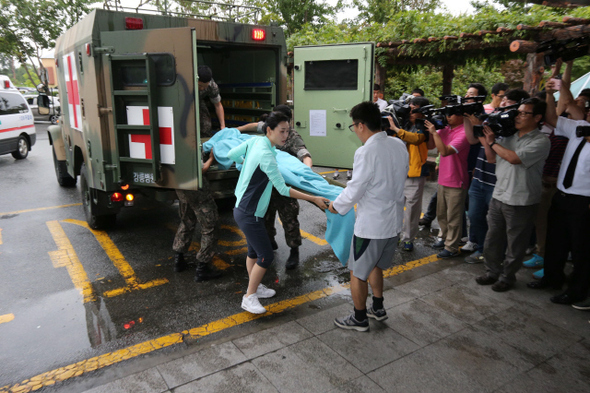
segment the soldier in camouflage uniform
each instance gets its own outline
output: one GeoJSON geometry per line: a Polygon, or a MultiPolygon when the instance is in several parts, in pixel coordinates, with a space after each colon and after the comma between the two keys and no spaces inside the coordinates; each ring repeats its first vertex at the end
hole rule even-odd
{"type": "MultiPolygon", "coordinates": [[[[215,233],[218,219],[218,213],[216,204],[210,191],[208,180],[203,176],[203,187],[198,190],[176,190],[179,201],[179,213],[181,221],[174,239],[173,246],[175,253],[175,271],[180,272],[186,269],[187,265],[184,259],[184,253],[187,252],[192,241],[194,231],[198,222],[201,229],[201,245],[196,257],[197,263],[195,279],[198,282],[220,277],[222,273],[211,265],[212,259],[215,253],[215,248],[217,240],[215,233]]],[[[203,166],[202,173],[206,173],[213,160],[213,154],[211,154],[209,159],[203,166]]]]}
{"type": "Polygon", "coordinates": [[[207,104],[207,99],[214,106],[216,114],[220,124],[220,129],[225,129],[224,110],[219,92],[219,88],[213,79],[211,70],[207,65],[198,66],[198,73],[199,79],[198,81],[199,97],[200,129],[202,135],[209,137],[213,135],[212,129],[211,118],[207,104]]]}
{"type": "MultiPolygon", "coordinates": [[[[290,248],[290,254],[287,260],[286,267],[288,270],[295,269],[299,263],[299,247],[302,243],[299,221],[298,222],[299,204],[296,199],[282,196],[273,188],[269,205],[265,218],[265,225],[274,250],[278,249],[278,245],[275,240],[276,233],[275,224],[277,210],[279,214],[285,234],[286,243],[290,248]]],[[[311,154],[307,149],[300,135],[291,127],[285,144],[282,146],[277,145],[276,148],[286,152],[296,157],[311,168],[312,164],[311,154]]],[[[243,126],[237,128],[241,131],[253,130],[255,125],[259,133],[264,133],[264,121],[243,126]]],[[[291,109],[285,105],[279,105],[274,108],[274,111],[282,112],[291,119],[292,115],[291,109]]]]}

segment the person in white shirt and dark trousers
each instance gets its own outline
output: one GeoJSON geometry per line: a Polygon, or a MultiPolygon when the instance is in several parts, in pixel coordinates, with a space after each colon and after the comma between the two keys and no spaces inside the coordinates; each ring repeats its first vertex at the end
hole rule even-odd
{"type": "MultiPolygon", "coordinates": [[[[544,276],[541,280],[529,283],[529,287],[535,289],[549,288],[560,289],[566,282],[564,267],[569,252],[571,251],[574,269],[567,290],[559,295],[551,297],[551,301],[558,304],[571,304],[583,301],[587,296],[590,285],[590,136],[577,136],[576,129],[581,126],[590,127],[590,111],[585,120],[573,120],[557,116],[554,96],[555,90],[551,81],[546,86],[547,100],[546,122],[556,127],[555,134],[569,138],[557,181],[557,191],[553,198],[548,217],[548,226],[546,242],[544,276]]],[[[589,304],[577,307],[581,309],[590,309],[589,304]]],[[[569,85],[561,89],[562,94],[569,85]]]]}

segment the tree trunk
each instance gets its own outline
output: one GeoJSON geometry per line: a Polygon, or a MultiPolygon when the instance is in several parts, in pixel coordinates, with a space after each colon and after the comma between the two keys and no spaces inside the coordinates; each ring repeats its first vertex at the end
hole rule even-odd
{"type": "Polygon", "coordinates": [[[532,96],[537,92],[539,85],[543,75],[544,67],[543,58],[543,54],[529,53],[526,60],[527,66],[525,73],[523,89],[532,96]]]}
{"type": "MultiPolygon", "coordinates": [[[[448,64],[443,66],[443,89],[442,94],[445,95],[450,95],[452,91],[452,84],[454,76],[454,65],[450,64],[448,64]]],[[[443,102],[443,105],[446,105],[446,102],[443,102]]]]}
{"type": "Polygon", "coordinates": [[[386,72],[385,68],[380,65],[379,62],[376,62],[376,70],[374,82],[375,83],[379,85],[381,89],[381,92],[383,92],[384,87],[386,79],[386,72]]]}

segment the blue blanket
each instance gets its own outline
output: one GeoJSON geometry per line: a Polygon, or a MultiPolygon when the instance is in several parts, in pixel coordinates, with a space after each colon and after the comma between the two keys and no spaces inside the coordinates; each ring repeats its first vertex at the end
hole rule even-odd
{"type": "MultiPolygon", "coordinates": [[[[341,193],[342,187],[331,185],[321,176],[315,173],[298,159],[285,152],[277,150],[277,162],[280,171],[287,184],[301,190],[333,200],[341,193]]],[[[349,255],[354,230],[355,216],[354,210],[349,211],[346,215],[333,214],[326,210],[327,220],[327,226],[325,238],[332,248],[339,261],[346,266],[349,255]]],[[[208,153],[213,148],[215,158],[220,168],[229,169],[234,162],[227,157],[229,151],[251,137],[253,135],[241,134],[236,128],[226,128],[216,133],[213,137],[203,144],[203,150],[208,153]]],[[[242,165],[236,165],[239,171],[242,165]]]]}

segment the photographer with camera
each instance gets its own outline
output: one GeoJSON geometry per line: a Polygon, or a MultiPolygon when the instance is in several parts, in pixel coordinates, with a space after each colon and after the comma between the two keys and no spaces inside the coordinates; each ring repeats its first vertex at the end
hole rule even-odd
{"type": "Polygon", "coordinates": [[[421,97],[415,97],[410,102],[411,112],[405,126],[406,130],[397,127],[392,117],[388,116],[389,128],[397,134],[394,135],[406,143],[409,156],[409,170],[405,182],[404,191],[405,205],[403,227],[402,243],[404,251],[413,251],[414,248],[413,241],[417,234],[419,229],[419,222],[422,206],[422,200],[426,176],[424,172],[423,166],[426,162],[428,154],[428,149],[426,143],[426,136],[424,133],[424,128],[418,126],[417,121],[425,118],[425,115],[419,112],[419,109],[429,105],[428,99],[421,97]]]}
{"type": "Polygon", "coordinates": [[[469,153],[469,143],[465,136],[464,129],[463,108],[459,106],[447,106],[445,110],[445,115],[448,125],[438,130],[432,122],[426,120],[425,124],[431,136],[428,145],[429,149],[436,147],[440,154],[440,158],[437,197],[437,218],[440,226],[439,241],[433,244],[433,248],[445,248],[437,256],[441,258],[449,258],[459,254],[459,245],[462,233],[462,216],[463,216],[468,183],[467,164],[467,157],[469,153]]]}
{"type": "MultiPolygon", "coordinates": [[[[538,289],[547,288],[560,289],[567,280],[563,271],[568,252],[571,251],[574,268],[571,281],[566,291],[550,299],[553,303],[566,304],[581,302],[587,297],[590,281],[590,217],[590,112],[586,112],[586,120],[572,120],[557,115],[553,93],[557,92],[554,80],[546,84],[547,102],[546,120],[548,124],[555,126],[555,134],[569,138],[557,179],[557,191],[553,197],[548,216],[545,256],[544,275],[542,279],[528,284],[529,288],[538,289]]],[[[566,101],[573,101],[568,83],[562,84],[560,94],[566,96],[566,101]]],[[[590,310],[590,302],[574,304],[575,309],[590,310]]]]}
{"type": "Polygon", "coordinates": [[[496,135],[488,125],[484,126],[486,142],[492,150],[495,156],[497,180],[487,215],[488,231],[485,239],[484,258],[487,273],[475,279],[479,285],[492,285],[492,290],[499,292],[510,290],[516,281],[516,272],[521,268],[528,242],[532,232],[542,189],[541,179],[544,163],[549,153],[550,143],[547,137],[541,133],[540,127],[545,114],[546,104],[538,99],[532,98],[524,101],[518,108],[518,114],[514,118],[514,126],[517,132],[496,142],[496,135]]]}
{"type": "MultiPolygon", "coordinates": [[[[470,241],[476,244],[475,251],[472,255],[465,258],[465,262],[473,264],[484,262],[483,253],[486,235],[488,230],[487,219],[487,213],[494,189],[496,181],[496,175],[495,154],[486,142],[484,134],[474,135],[474,126],[481,126],[483,120],[474,115],[465,115],[465,136],[472,146],[477,146],[478,152],[477,160],[473,172],[473,178],[468,192],[469,204],[469,208],[468,213],[470,225],[470,241]]],[[[519,89],[515,89],[503,94],[499,109],[507,106],[514,105],[524,99],[530,98],[527,92],[519,89]]]]}

